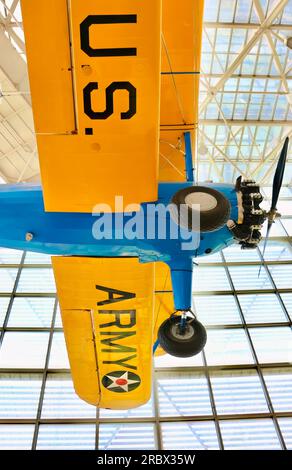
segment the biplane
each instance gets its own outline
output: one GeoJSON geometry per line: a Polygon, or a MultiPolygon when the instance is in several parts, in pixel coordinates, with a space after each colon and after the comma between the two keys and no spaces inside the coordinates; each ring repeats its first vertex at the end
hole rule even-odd
{"type": "Polygon", "coordinates": [[[194,258],[214,253],[233,243],[240,243],[243,249],[255,248],[261,239],[260,228],[268,217],[268,233],[277,213],[276,205],[282,181],[288,144],[286,139],[275,174],[272,207],[268,213],[260,208],[262,197],[259,187],[254,181],[237,179],[236,184],[198,183],[194,179],[202,28],[203,0],[184,0],[181,8],[177,8],[177,0],[114,0],[107,2],[87,0],[21,0],[36,138],[40,163],[42,186],[29,184],[2,185],[0,189],[0,246],[51,254],[66,343],[75,390],[83,400],[98,407],[122,409],[140,406],[150,398],[153,352],[159,343],[165,352],[180,357],[186,357],[199,353],[206,344],[206,331],[192,310],[192,279],[194,258]]]}

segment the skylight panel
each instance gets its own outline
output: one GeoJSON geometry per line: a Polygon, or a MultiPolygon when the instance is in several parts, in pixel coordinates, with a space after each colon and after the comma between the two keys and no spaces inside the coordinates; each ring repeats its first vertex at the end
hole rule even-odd
{"type": "Polygon", "coordinates": [[[248,23],[252,8],[252,0],[237,0],[236,10],[235,15],[235,22],[244,23],[248,23]]]}
{"type": "Polygon", "coordinates": [[[208,21],[216,22],[217,21],[218,13],[219,8],[220,0],[205,0],[204,20],[205,21],[207,22],[208,21]]]}
{"type": "Polygon", "coordinates": [[[219,21],[222,22],[233,22],[234,15],[236,3],[236,0],[221,0],[220,4],[219,17],[219,21]]]}

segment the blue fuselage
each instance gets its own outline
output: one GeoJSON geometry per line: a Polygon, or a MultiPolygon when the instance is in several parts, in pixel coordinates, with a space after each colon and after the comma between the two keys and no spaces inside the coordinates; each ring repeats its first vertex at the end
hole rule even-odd
{"type": "MultiPolygon", "coordinates": [[[[216,252],[232,243],[233,237],[226,225],[217,231],[198,234],[200,238],[199,246],[192,250],[181,250],[181,244],[186,241],[187,235],[182,230],[182,236],[175,240],[171,240],[168,228],[165,238],[160,239],[156,232],[155,237],[147,238],[147,203],[142,204],[144,222],[142,223],[144,231],[139,230],[139,221],[136,232],[138,237],[130,240],[126,237],[124,232],[115,226],[115,214],[109,215],[111,222],[105,217],[104,238],[98,240],[94,236],[94,225],[98,220],[98,216],[94,214],[74,213],[59,213],[45,212],[41,185],[20,184],[16,185],[0,185],[0,246],[43,253],[61,255],[92,256],[114,256],[138,256],[142,262],[162,260],[168,262],[178,256],[195,257],[216,252]],[[33,233],[33,239],[29,241],[26,240],[26,233],[33,233]]],[[[160,183],[159,188],[159,198],[156,204],[168,205],[174,193],[183,188],[194,185],[191,183],[160,183]]],[[[229,199],[231,206],[230,218],[237,220],[237,199],[234,186],[225,184],[208,184],[203,185],[213,187],[223,193],[229,199]]],[[[124,227],[134,215],[133,214],[127,214],[119,218],[124,227]]],[[[169,213],[166,211],[166,218],[170,219],[169,213]]],[[[170,228],[171,222],[165,226],[170,228]]]]}
{"type": "MultiPolygon", "coordinates": [[[[149,217],[147,210],[150,203],[142,203],[142,211],[140,216],[136,217],[136,236],[129,238],[123,229],[133,220],[133,213],[123,214],[109,214],[104,218],[103,238],[97,239],[94,235],[100,216],[86,213],[59,213],[45,212],[41,185],[19,184],[17,185],[0,185],[0,246],[10,248],[57,255],[101,257],[117,257],[134,256],[139,258],[141,262],[163,261],[167,263],[172,270],[190,270],[193,257],[201,256],[215,252],[233,243],[233,235],[226,226],[212,232],[198,232],[193,239],[194,243],[186,249],[182,248],[186,242],[188,231],[183,229],[177,238],[170,238],[171,226],[175,223],[167,211],[165,212],[166,228],[165,236],[158,235],[157,231],[149,236],[147,228],[154,218],[159,219],[159,212],[149,217]],[[115,217],[119,217],[119,226],[115,224],[115,217]],[[27,239],[27,234],[32,234],[31,240],[27,239]]],[[[161,205],[167,206],[170,202],[172,197],[178,190],[193,185],[193,183],[160,183],[159,188],[159,196],[155,206],[161,205]]],[[[230,218],[236,220],[238,212],[236,194],[234,186],[225,184],[202,184],[218,190],[224,194],[230,202],[231,210],[230,218]]]]}

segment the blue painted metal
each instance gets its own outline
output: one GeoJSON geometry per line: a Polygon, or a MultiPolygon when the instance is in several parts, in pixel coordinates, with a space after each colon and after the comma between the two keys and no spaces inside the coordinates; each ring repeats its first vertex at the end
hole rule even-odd
{"type": "Polygon", "coordinates": [[[156,351],[159,346],[159,344],[160,344],[158,339],[154,342],[153,347],[153,353],[154,355],[156,351]]]}
{"type": "Polygon", "coordinates": [[[190,257],[181,256],[180,259],[176,258],[168,263],[171,269],[171,277],[173,289],[174,301],[175,306],[177,310],[189,310],[192,305],[192,288],[193,266],[193,259],[190,257]]]}
{"type": "Polygon", "coordinates": [[[191,135],[191,133],[189,132],[185,132],[184,134],[185,148],[185,161],[186,171],[187,181],[189,182],[193,182],[194,180],[193,155],[192,157],[191,135]]]}
{"type": "MultiPolygon", "coordinates": [[[[92,214],[76,213],[59,213],[45,212],[44,207],[42,189],[39,185],[26,184],[10,185],[0,185],[0,246],[10,248],[58,255],[104,257],[119,257],[132,256],[139,257],[140,262],[162,261],[168,264],[171,270],[175,305],[176,310],[187,310],[191,305],[193,258],[218,251],[234,242],[232,234],[226,226],[213,232],[199,233],[192,232],[193,239],[188,249],[184,249],[186,238],[191,233],[186,229],[181,230],[177,238],[172,238],[173,229],[177,229],[177,225],[167,210],[164,215],[166,227],[165,238],[161,237],[157,230],[153,233],[149,232],[153,220],[157,223],[161,216],[157,214],[157,209],[162,207],[166,208],[171,201],[173,195],[180,189],[194,185],[190,182],[183,183],[159,183],[159,195],[157,203],[145,203],[141,206],[143,210],[135,214],[135,221],[138,228],[135,239],[127,237],[127,231],[133,220],[133,214],[114,213],[104,216],[92,214]],[[95,230],[103,219],[104,235],[100,241],[94,237],[95,230]],[[34,238],[30,241],[26,241],[26,233],[32,233],[34,238]],[[117,221],[121,221],[121,225],[117,226],[117,221]]],[[[229,199],[231,206],[230,218],[237,221],[237,199],[234,187],[226,184],[204,184],[202,186],[210,186],[220,191],[229,199]]]]}

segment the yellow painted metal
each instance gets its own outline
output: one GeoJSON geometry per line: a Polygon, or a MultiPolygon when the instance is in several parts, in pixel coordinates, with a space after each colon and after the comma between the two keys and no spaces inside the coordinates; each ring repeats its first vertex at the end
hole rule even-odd
{"type": "Polygon", "coordinates": [[[163,0],[162,29],[163,36],[162,43],[162,54],[161,111],[159,181],[185,181],[185,161],[183,155],[184,149],[183,133],[188,130],[191,134],[194,156],[196,151],[196,134],[198,123],[198,110],[199,80],[203,15],[204,0],[185,0],[179,9],[177,0],[163,0]]]}
{"type": "Polygon", "coordinates": [[[114,211],[115,195],[124,196],[124,205],[156,200],[158,175],[161,45],[161,0],[116,0],[112,2],[98,2],[94,0],[54,0],[49,2],[45,0],[22,0],[27,53],[40,162],[46,211],[91,212],[97,203],[109,204],[103,210],[114,211]]]}
{"type": "Polygon", "coordinates": [[[69,37],[67,6],[67,0],[21,0],[21,5],[26,44],[26,52],[28,63],[30,85],[33,109],[35,129],[37,134],[71,134],[75,129],[74,104],[72,90],[72,76],[69,37]]]}
{"type": "MultiPolygon", "coordinates": [[[[101,394],[99,377],[95,352],[94,342],[94,338],[91,319],[91,310],[82,309],[78,309],[72,307],[61,309],[61,313],[66,343],[67,351],[70,363],[71,373],[73,380],[75,390],[79,397],[91,404],[98,406],[101,394]]],[[[55,273],[57,282],[62,275],[58,272],[61,268],[57,267],[55,273]]],[[[62,305],[64,294],[57,283],[59,293],[61,290],[60,299],[62,305]]]]}
{"type": "Polygon", "coordinates": [[[59,299],[66,342],[75,390],[80,397],[89,403],[102,408],[125,409],[139,406],[148,401],[151,393],[154,298],[154,263],[140,264],[136,258],[91,258],[69,257],[53,257],[53,265],[59,299]],[[129,379],[129,391],[124,391],[125,384],[117,384],[110,378],[114,376],[129,379]]]}
{"type": "MultiPolygon", "coordinates": [[[[174,304],[170,271],[169,267],[164,263],[158,261],[155,265],[155,302],[154,325],[154,329],[153,338],[155,343],[160,325],[167,319],[168,319],[175,309],[174,304]]],[[[159,356],[165,354],[165,351],[160,347],[158,347],[155,353],[155,356],[159,356]]]]}

